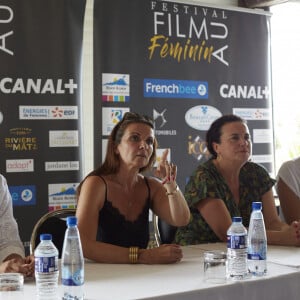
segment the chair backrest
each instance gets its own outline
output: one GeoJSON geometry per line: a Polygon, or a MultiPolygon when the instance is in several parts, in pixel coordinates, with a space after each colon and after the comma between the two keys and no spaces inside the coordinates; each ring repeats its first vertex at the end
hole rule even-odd
{"type": "Polygon", "coordinates": [[[177,227],[170,225],[164,221],[159,218],[158,216],[153,213],[153,220],[154,234],[156,242],[158,246],[162,244],[168,244],[173,243],[177,228],[177,227]]]}
{"type": "Polygon", "coordinates": [[[69,216],[75,215],[76,209],[65,208],[67,209],[60,209],[53,211],[47,213],[40,218],[35,225],[32,232],[30,242],[30,253],[33,254],[36,247],[40,241],[40,234],[44,233],[48,233],[52,234],[52,240],[59,252],[59,258],[61,258],[61,255],[63,244],[65,232],[67,227],[66,222],[66,218],[69,216]]]}

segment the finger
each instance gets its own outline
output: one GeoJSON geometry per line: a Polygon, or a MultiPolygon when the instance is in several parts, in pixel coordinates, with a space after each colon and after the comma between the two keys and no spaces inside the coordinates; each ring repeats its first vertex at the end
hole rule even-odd
{"type": "Polygon", "coordinates": [[[174,178],[175,181],[177,174],[177,166],[175,165],[173,165],[172,170],[172,174],[174,178]]]}
{"type": "Polygon", "coordinates": [[[164,150],[162,154],[162,159],[161,157],[162,161],[166,161],[167,159],[168,154],[169,152],[169,148],[168,148],[164,150]]]}

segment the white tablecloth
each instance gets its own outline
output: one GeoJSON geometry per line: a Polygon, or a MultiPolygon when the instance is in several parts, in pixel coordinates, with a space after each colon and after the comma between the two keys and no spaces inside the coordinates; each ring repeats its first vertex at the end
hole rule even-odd
{"type": "MultiPolygon", "coordinates": [[[[252,278],[242,281],[219,284],[209,284],[203,281],[203,251],[208,250],[221,249],[226,250],[226,245],[220,243],[183,247],[184,257],[180,263],[169,265],[142,265],[98,264],[86,261],[85,268],[85,299],[92,300],[155,299],[181,299],[188,300],[192,299],[215,300],[229,300],[254,299],[287,300],[300,299],[300,249],[292,247],[282,247],[268,246],[268,274],[260,278],[252,278]]],[[[35,281],[27,281],[22,292],[0,292],[0,299],[10,300],[35,299],[35,281]]]]}

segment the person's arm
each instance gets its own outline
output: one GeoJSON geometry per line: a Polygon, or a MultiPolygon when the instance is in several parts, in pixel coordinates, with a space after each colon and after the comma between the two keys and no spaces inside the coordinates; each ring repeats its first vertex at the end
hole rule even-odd
{"type": "Polygon", "coordinates": [[[178,227],[187,225],[189,221],[190,217],[190,211],[186,201],[179,187],[176,182],[177,172],[177,166],[172,163],[169,163],[167,160],[169,149],[166,149],[163,153],[161,159],[157,168],[155,172],[156,177],[160,178],[160,180],[156,180],[150,177],[149,181],[151,186],[151,190],[153,205],[153,210],[158,217],[162,219],[169,224],[178,227]]]}
{"type": "Polygon", "coordinates": [[[34,258],[33,256],[29,256],[24,258],[21,256],[17,254],[12,254],[8,256],[7,256],[4,261],[0,264],[0,273],[6,273],[10,272],[21,273],[26,277],[30,277],[33,276],[34,272],[34,258]]]}
{"type": "Polygon", "coordinates": [[[0,262],[6,259],[13,254],[21,256],[19,257],[24,257],[24,248],[20,239],[18,230],[18,226],[15,220],[13,215],[12,202],[11,196],[9,192],[6,180],[1,174],[0,177],[0,234],[1,238],[0,247],[0,262]]]}
{"type": "Polygon", "coordinates": [[[230,226],[232,222],[232,219],[228,210],[225,204],[222,199],[209,198],[201,200],[198,204],[197,208],[200,213],[210,227],[218,237],[221,241],[226,242],[227,240],[227,231],[230,226]]]}
{"type": "Polygon", "coordinates": [[[163,185],[162,183],[154,179],[149,179],[151,188],[153,195],[152,199],[153,201],[153,209],[154,213],[158,215],[162,219],[169,224],[176,227],[183,226],[187,225],[190,219],[190,211],[186,201],[181,191],[177,185],[176,181],[172,181],[163,185]]]}
{"type": "Polygon", "coordinates": [[[271,189],[262,196],[263,212],[266,230],[268,244],[290,246],[300,246],[300,225],[298,221],[294,221],[291,225],[289,225],[281,221],[278,215],[276,210],[275,203],[272,190],[271,189]]]}
{"type": "Polygon", "coordinates": [[[277,191],[280,202],[280,206],[282,210],[285,219],[288,224],[290,224],[295,220],[299,220],[300,218],[300,198],[296,196],[296,195],[283,180],[279,177],[277,184],[277,191]]]}

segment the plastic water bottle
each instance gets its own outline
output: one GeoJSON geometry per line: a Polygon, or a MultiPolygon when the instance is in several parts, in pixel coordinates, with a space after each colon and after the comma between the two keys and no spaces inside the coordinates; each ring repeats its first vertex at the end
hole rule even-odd
{"type": "Polygon", "coordinates": [[[263,215],[261,210],[262,208],[262,202],[252,202],[252,211],[250,219],[248,239],[248,265],[249,271],[252,275],[259,276],[266,274],[267,270],[267,242],[266,233],[263,215]]]}
{"type": "Polygon", "coordinates": [[[38,299],[58,299],[57,289],[58,287],[58,278],[59,274],[58,267],[58,251],[52,241],[52,234],[40,234],[40,242],[34,252],[35,262],[35,276],[37,291],[37,295],[38,299]]]}
{"type": "Polygon", "coordinates": [[[247,276],[248,272],[247,261],[247,229],[243,226],[241,217],[232,217],[232,223],[227,232],[227,264],[226,277],[229,279],[238,280],[243,279],[247,276]]]}
{"type": "Polygon", "coordinates": [[[74,215],[70,217],[67,217],[67,225],[68,227],[65,234],[63,247],[61,261],[62,280],[62,284],[63,292],[62,299],[67,300],[79,300],[83,299],[84,295],[83,285],[84,283],[84,261],[81,243],[79,232],[77,226],[77,219],[74,215]]]}

